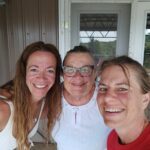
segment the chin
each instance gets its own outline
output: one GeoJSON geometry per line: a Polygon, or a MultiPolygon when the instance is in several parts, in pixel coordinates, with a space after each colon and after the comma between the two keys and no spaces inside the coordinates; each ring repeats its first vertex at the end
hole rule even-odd
{"type": "Polygon", "coordinates": [[[119,127],[119,125],[118,121],[110,120],[104,120],[104,121],[107,126],[111,128],[115,128],[119,127]]]}
{"type": "Polygon", "coordinates": [[[33,97],[33,101],[37,102],[41,100],[42,99],[44,99],[42,98],[46,96],[43,95],[41,96],[37,96],[33,97]]]}

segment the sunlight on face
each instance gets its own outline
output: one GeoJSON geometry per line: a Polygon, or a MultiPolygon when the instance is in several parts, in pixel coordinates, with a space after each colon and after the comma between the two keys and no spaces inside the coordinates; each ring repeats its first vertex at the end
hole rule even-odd
{"type": "Polygon", "coordinates": [[[53,85],[55,81],[56,67],[56,59],[54,55],[52,53],[43,51],[37,51],[30,55],[30,56],[27,63],[26,72],[26,83],[31,93],[33,101],[38,101],[46,95],[49,90],[53,85]]]}
{"type": "MultiPolygon", "coordinates": [[[[94,69],[90,76],[82,76],[78,71],[74,76],[70,77],[64,74],[63,76],[64,78],[64,85],[65,89],[68,93],[70,95],[73,97],[77,97],[81,98],[87,95],[92,88],[94,84],[95,80],[95,74],[94,69]]],[[[88,53],[73,53],[68,56],[66,61],[65,62],[65,66],[68,66],[78,68],[88,65],[94,65],[93,59],[91,57],[88,53]]]]}
{"type": "Polygon", "coordinates": [[[137,81],[135,73],[128,67],[128,75],[129,81],[126,77],[121,67],[117,66],[110,66],[105,69],[101,74],[101,79],[99,84],[99,88],[98,95],[97,97],[100,110],[104,118],[105,123],[109,126],[113,128],[121,127],[125,127],[130,124],[134,122],[136,120],[137,122],[139,118],[144,117],[144,111],[145,107],[144,107],[142,102],[144,93],[142,94],[139,83],[137,81]]]}

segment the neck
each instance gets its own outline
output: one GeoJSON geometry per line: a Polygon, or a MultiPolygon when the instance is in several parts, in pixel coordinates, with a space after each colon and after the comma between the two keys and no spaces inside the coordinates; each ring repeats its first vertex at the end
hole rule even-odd
{"type": "Polygon", "coordinates": [[[125,129],[116,129],[116,131],[120,139],[120,142],[123,144],[128,144],[136,140],[141,134],[147,126],[149,123],[149,121],[145,119],[145,120],[142,121],[137,123],[133,123],[135,124],[131,126],[127,126],[123,128],[125,129]]]}
{"type": "Polygon", "coordinates": [[[76,96],[72,95],[69,93],[64,89],[63,94],[67,102],[71,105],[75,106],[79,106],[87,104],[90,100],[93,95],[95,88],[95,86],[93,86],[89,93],[85,95],[78,97],[80,96],[76,96]]]}
{"type": "Polygon", "coordinates": [[[32,106],[33,118],[38,118],[41,108],[41,107],[43,100],[40,100],[40,101],[32,103],[32,106]]]}

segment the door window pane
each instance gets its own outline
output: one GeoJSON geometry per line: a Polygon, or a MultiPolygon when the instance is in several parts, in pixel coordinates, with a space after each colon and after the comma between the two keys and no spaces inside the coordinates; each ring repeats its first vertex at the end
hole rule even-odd
{"type": "Polygon", "coordinates": [[[144,57],[144,64],[143,64],[146,69],[150,75],[150,13],[148,13],[147,16],[146,30],[145,35],[145,42],[144,57]]]}
{"type": "Polygon", "coordinates": [[[80,44],[88,47],[93,53],[97,62],[100,60],[102,61],[109,58],[115,57],[116,53],[117,32],[117,27],[118,15],[116,14],[80,14],[80,44]]]}

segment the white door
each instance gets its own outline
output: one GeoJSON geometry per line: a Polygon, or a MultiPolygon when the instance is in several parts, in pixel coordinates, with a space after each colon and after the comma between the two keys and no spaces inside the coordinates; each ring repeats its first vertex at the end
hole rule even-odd
{"type": "Polygon", "coordinates": [[[123,3],[122,4],[114,3],[116,4],[108,3],[72,3],[71,6],[71,17],[70,15],[71,23],[70,31],[71,35],[71,48],[72,48],[76,45],[80,45],[78,44],[84,45],[91,49],[91,50],[94,54],[98,62],[99,58],[101,58],[101,60],[116,56],[123,55],[128,55],[129,40],[130,18],[131,4],[127,4],[123,3]]]}

